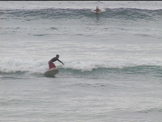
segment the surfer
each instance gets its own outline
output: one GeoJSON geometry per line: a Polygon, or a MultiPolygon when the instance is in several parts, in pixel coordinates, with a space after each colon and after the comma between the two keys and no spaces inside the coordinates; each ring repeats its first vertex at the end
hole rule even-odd
{"type": "Polygon", "coordinates": [[[101,11],[98,6],[97,6],[95,10],[93,11],[97,12],[101,12],[101,11]]]}
{"type": "Polygon", "coordinates": [[[49,69],[54,68],[56,68],[55,64],[52,62],[58,61],[64,65],[64,63],[58,59],[59,57],[58,53],[56,56],[57,57],[52,58],[48,63],[49,65],[49,69]]]}

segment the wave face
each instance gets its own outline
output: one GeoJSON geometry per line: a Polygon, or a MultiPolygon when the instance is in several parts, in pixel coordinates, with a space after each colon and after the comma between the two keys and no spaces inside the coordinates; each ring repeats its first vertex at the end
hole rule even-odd
{"type": "MultiPolygon", "coordinates": [[[[92,14],[93,10],[91,9],[45,9],[27,10],[21,10],[17,9],[19,10],[1,10],[1,18],[3,18],[3,15],[8,15],[8,17],[11,17],[19,19],[19,17],[29,19],[60,19],[64,18],[71,19],[79,19],[87,17],[89,18],[93,18],[97,16],[97,14],[92,14]]],[[[161,13],[162,15],[162,11],[161,9],[157,10],[150,10],[131,8],[116,8],[112,9],[108,8],[106,8],[102,11],[104,12],[100,14],[100,18],[111,18],[125,20],[158,20],[158,21],[162,20],[161,13]]]]}

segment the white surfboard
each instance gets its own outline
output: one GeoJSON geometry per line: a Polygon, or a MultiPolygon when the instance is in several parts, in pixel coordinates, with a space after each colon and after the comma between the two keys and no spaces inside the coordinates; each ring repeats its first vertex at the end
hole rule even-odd
{"type": "Polygon", "coordinates": [[[43,74],[47,77],[52,77],[56,75],[59,71],[57,68],[52,68],[48,70],[43,74]]]}

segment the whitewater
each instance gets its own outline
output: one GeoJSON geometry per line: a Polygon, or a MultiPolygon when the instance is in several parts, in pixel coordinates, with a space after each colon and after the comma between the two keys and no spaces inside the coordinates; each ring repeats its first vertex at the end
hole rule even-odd
{"type": "Polygon", "coordinates": [[[160,1],[2,1],[0,5],[0,89],[0,121],[5,122],[33,122],[37,121],[42,122],[99,122],[161,122],[162,120],[162,63],[162,34],[162,2],[160,1]],[[44,76],[44,72],[48,69],[48,61],[57,54],[61,55],[59,59],[66,65],[63,65],[58,62],[54,62],[60,72],[54,77],[49,78],[44,76]],[[96,14],[94,11],[97,5],[101,9],[102,13],[96,14]]]}

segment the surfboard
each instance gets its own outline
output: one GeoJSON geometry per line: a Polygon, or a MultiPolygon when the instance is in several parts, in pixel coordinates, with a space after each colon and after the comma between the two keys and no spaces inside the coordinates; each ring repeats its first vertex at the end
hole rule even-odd
{"type": "Polygon", "coordinates": [[[60,71],[56,68],[52,68],[52,69],[47,70],[44,74],[46,77],[53,77],[60,71]]]}

